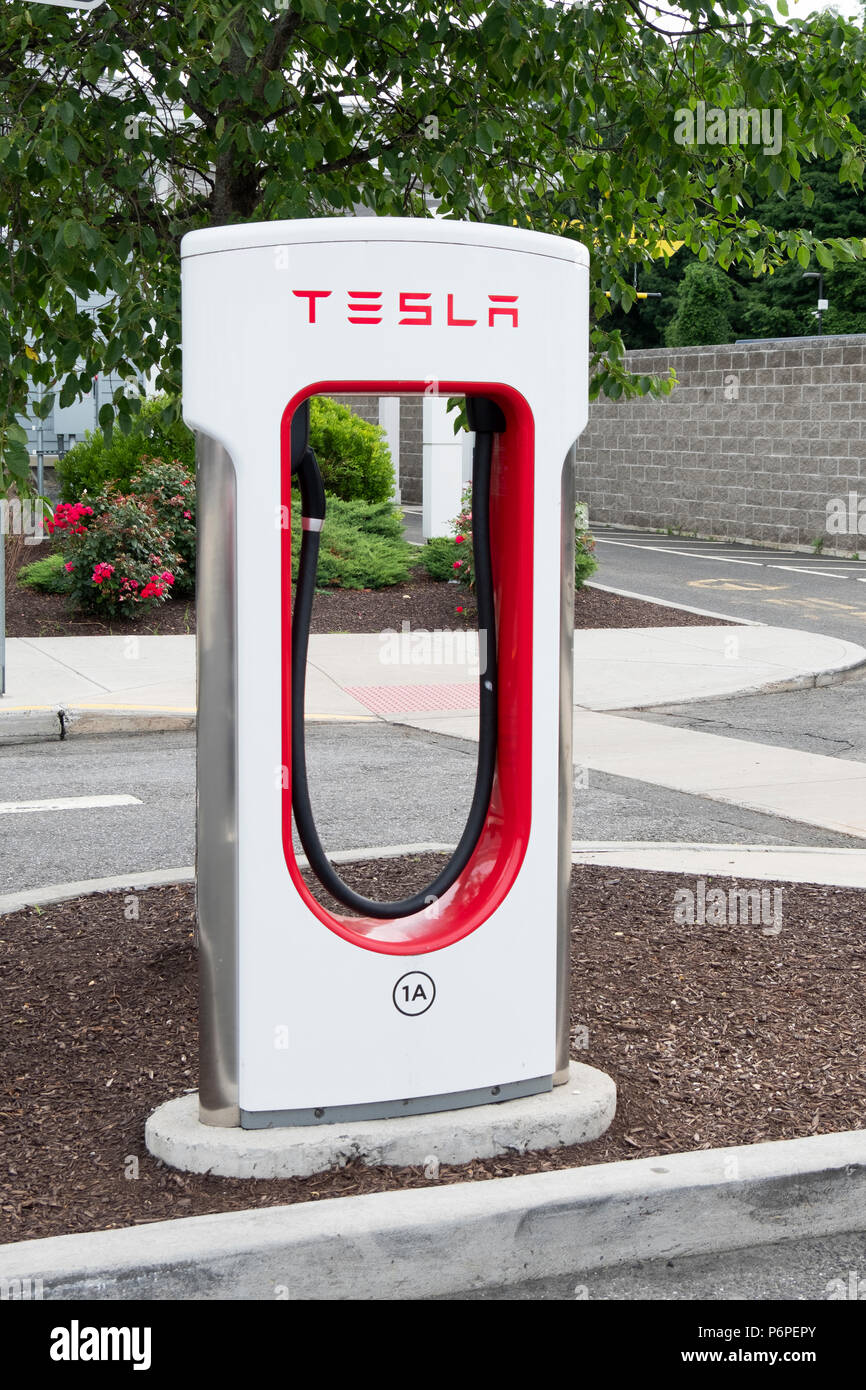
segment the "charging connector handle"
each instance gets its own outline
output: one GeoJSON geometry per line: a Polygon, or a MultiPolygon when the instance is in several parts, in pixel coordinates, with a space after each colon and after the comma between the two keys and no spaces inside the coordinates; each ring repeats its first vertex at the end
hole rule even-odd
{"type": "MultiPolygon", "coordinates": [[[[479,631],[479,750],[472,801],[462,836],[450,860],[426,888],[403,900],[385,903],[366,898],[341,880],[320,842],[311,807],[306,766],[304,723],[306,665],[322,523],[325,517],[325,495],[319,466],[309,444],[309,423],[292,421],[292,473],[296,475],[301,494],[302,536],[292,622],[291,702],[292,805],[299,837],[310,866],[324,888],[342,905],[372,918],[392,919],[407,916],[431,907],[453,886],[471,858],[486,823],[494,783],[498,738],[498,664],[490,530],[490,493],[494,434],[503,432],[507,423],[498,405],[484,397],[467,397],[467,418],[476,435],[473,457],[473,555],[479,631]]],[[[306,402],[295,412],[309,411],[306,402]]]]}

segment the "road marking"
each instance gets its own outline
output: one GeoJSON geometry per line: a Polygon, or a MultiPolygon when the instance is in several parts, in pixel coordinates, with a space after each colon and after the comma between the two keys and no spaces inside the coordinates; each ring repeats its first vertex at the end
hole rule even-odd
{"type": "Polygon", "coordinates": [[[687,587],[694,587],[727,590],[736,590],[750,592],[776,592],[790,587],[786,585],[771,585],[759,583],[755,581],[743,583],[737,583],[733,578],[717,577],[687,581],[687,587]]]}
{"type": "MultiPolygon", "coordinates": [[[[810,571],[801,567],[775,564],[765,567],[797,573],[807,573],[810,571]]],[[[832,572],[817,570],[811,572],[819,577],[846,580],[849,576],[832,572]]]]}
{"type": "Polygon", "coordinates": [[[121,806],[142,805],[140,799],[130,795],[102,795],[0,803],[0,814],[74,810],[104,808],[121,806]]]}
{"type": "MultiPolygon", "coordinates": [[[[865,562],[848,561],[830,556],[806,555],[796,556],[796,567],[770,563],[773,556],[777,554],[784,556],[784,552],[754,552],[763,558],[750,560],[739,558],[741,552],[723,548],[714,548],[708,543],[706,548],[700,548],[701,542],[692,542],[688,549],[683,548],[688,542],[677,543],[675,538],[663,545],[637,541],[629,542],[614,540],[602,535],[596,535],[596,544],[606,544],[661,553],[682,555],[691,558],[774,568],[789,568],[798,573],[824,573],[824,567],[829,566],[833,571],[862,569],[865,562]],[[695,543],[700,547],[695,550],[695,543]]],[[[849,577],[836,574],[832,577],[849,577]]]]}
{"type": "Polygon", "coordinates": [[[759,567],[764,567],[762,561],[752,561],[719,557],[714,554],[710,555],[702,554],[691,551],[685,551],[670,547],[640,545],[625,542],[601,540],[597,538],[597,543],[609,544],[624,548],[635,548],[647,551],[653,551],[659,553],[680,555],[690,558],[710,559],[714,560],[718,558],[721,562],[759,567]]]}

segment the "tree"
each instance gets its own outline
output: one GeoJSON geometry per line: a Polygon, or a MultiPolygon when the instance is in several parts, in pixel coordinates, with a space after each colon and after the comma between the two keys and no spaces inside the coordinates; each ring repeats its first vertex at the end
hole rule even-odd
{"type": "MultiPolygon", "coordinates": [[[[179,239],[189,229],[232,222],[352,212],[359,204],[378,214],[428,215],[431,200],[445,216],[527,226],[581,239],[592,248],[593,392],[612,396],[670,389],[671,380],[632,376],[624,369],[622,336],[611,324],[610,311],[634,304],[633,271],[657,255],[660,237],[683,240],[701,259],[758,270],[816,256],[822,266],[863,256],[862,239],[830,238],[820,246],[809,230],[776,231],[748,213],[745,184],[759,197],[797,185],[807,161],[841,155],[840,178],[860,187],[864,164],[861,134],[848,114],[858,98],[865,51],[863,33],[832,14],[782,25],[760,0],[679,1],[683,25],[670,33],[643,0],[577,5],[539,0],[340,0],[274,0],[273,6],[220,0],[119,0],[85,13],[6,0],[0,55],[0,490],[29,483],[25,438],[14,418],[26,409],[28,377],[45,387],[42,412],[85,393],[95,373],[154,374],[156,388],[176,395],[180,378],[179,239]],[[677,113],[699,101],[784,111],[785,137],[779,152],[677,143],[677,113]],[[111,298],[94,316],[81,310],[81,299],[107,289],[111,298]]],[[[128,431],[141,403],[120,391],[100,412],[100,424],[128,431]]]]}
{"type": "Polygon", "coordinates": [[[731,342],[733,337],[731,318],[734,302],[732,289],[724,273],[715,266],[695,261],[688,265],[678,290],[676,311],[667,329],[665,342],[669,346],[684,346],[725,343],[731,342]]]}
{"type": "MultiPolygon", "coordinates": [[[[760,224],[778,232],[805,227],[815,238],[862,238],[866,233],[866,210],[861,189],[840,181],[841,155],[831,159],[818,159],[803,167],[801,186],[757,200],[747,178],[742,195],[752,203],[752,215],[760,224]]],[[[804,280],[802,263],[796,259],[754,277],[748,263],[733,264],[727,273],[735,298],[731,317],[733,337],[787,337],[815,333],[816,281],[804,280]]],[[[641,301],[628,315],[620,309],[612,318],[630,350],[657,347],[668,341],[664,334],[676,307],[684,273],[698,257],[684,248],[666,267],[657,263],[642,270],[638,288],[659,293],[662,299],[641,301]]],[[[831,308],[823,316],[824,333],[866,333],[866,263],[858,261],[841,263],[825,271],[825,285],[831,308]]],[[[856,127],[866,129],[866,102],[859,101],[852,110],[856,127]]],[[[819,268],[813,258],[810,269],[819,268]]]]}

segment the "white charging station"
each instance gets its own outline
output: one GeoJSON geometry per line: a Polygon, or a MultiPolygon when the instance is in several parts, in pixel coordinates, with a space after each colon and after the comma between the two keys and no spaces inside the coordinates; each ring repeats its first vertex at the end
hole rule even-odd
{"type": "Polygon", "coordinates": [[[451,1109],[542,1092],[566,1076],[568,1064],[568,956],[572,775],[573,445],[586,424],[588,405],[588,255],[580,243],[548,235],[482,224],[370,217],[275,222],[196,231],[183,238],[183,399],[185,422],[198,433],[199,531],[198,915],[202,974],[200,1120],[209,1125],[266,1128],[451,1109]],[[328,913],[311,895],[298,870],[291,833],[289,646],[291,634],[290,436],[292,416],[306,397],[354,392],[384,396],[484,394],[499,406],[507,423],[493,450],[491,534],[499,652],[499,715],[496,778],[484,830],[465,870],[434,910],[388,920],[328,913]]]}

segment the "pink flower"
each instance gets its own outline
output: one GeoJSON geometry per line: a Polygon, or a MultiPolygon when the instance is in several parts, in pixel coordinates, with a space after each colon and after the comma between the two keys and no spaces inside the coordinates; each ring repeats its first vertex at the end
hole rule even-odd
{"type": "Polygon", "coordinates": [[[170,572],[166,570],[159,575],[159,579],[169,586],[174,584],[174,575],[170,572]]]}
{"type": "Polygon", "coordinates": [[[452,565],[452,568],[456,569],[462,566],[462,560],[455,560],[452,565]]]}
{"type": "Polygon", "coordinates": [[[65,571],[71,573],[74,569],[74,564],[71,562],[67,562],[64,566],[65,571]]]}
{"type": "Polygon", "coordinates": [[[92,575],[92,582],[96,584],[100,584],[114,573],[114,567],[108,563],[100,562],[94,568],[92,575]]]}
{"type": "Polygon", "coordinates": [[[188,511],[185,511],[183,515],[185,519],[192,519],[192,513],[188,511]]]}

